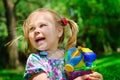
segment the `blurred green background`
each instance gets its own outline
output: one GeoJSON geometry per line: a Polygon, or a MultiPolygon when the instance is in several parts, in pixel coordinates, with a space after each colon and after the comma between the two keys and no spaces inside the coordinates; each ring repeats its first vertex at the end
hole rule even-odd
{"type": "Polygon", "coordinates": [[[81,45],[89,48],[93,50],[97,54],[97,58],[96,63],[97,65],[95,70],[99,72],[103,75],[104,79],[105,80],[120,80],[120,75],[119,77],[120,69],[119,71],[120,63],[120,13],[120,0],[0,0],[0,59],[0,80],[24,80],[23,77],[24,70],[27,57],[27,56],[24,51],[23,53],[22,47],[26,45],[21,45],[23,38],[19,39],[17,43],[14,43],[14,47],[13,45],[9,46],[6,46],[8,42],[23,34],[22,31],[22,25],[27,16],[34,10],[38,8],[47,8],[51,9],[55,11],[63,17],[74,20],[79,26],[78,40],[77,45],[81,45]]]}

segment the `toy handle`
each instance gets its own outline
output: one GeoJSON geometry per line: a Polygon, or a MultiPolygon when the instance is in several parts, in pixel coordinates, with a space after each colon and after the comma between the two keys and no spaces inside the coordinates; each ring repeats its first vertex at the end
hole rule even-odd
{"type": "Polygon", "coordinates": [[[92,70],[81,70],[77,71],[71,72],[66,73],[68,74],[69,80],[73,80],[78,77],[80,76],[84,76],[83,75],[92,73],[92,70]]]}

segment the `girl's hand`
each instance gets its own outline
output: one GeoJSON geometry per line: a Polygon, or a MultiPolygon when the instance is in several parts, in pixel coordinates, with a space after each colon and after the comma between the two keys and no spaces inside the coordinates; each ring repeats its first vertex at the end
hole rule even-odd
{"type": "Polygon", "coordinates": [[[88,80],[103,80],[103,77],[100,73],[96,72],[91,73],[93,74],[89,74],[88,80]]]}
{"type": "Polygon", "coordinates": [[[103,80],[103,76],[99,73],[97,72],[93,72],[93,73],[85,75],[78,77],[75,79],[73,80],[103,80]]]}

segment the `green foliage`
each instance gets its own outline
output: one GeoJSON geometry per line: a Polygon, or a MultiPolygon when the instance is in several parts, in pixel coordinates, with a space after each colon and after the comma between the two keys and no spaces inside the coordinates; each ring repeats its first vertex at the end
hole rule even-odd
{"type": "MultiPolygon", "coordinates": [[[[118,44],[120,41],[118,40],[119,38],[120,32],[117,30],[119,30],[119,26],[118,28],[120,21],[120,10],[117,8],[120,8],[120,0],[115,0],[117,1],[111,0],[86,0],[82,1],[84,0],[79,1],[81,0],[76,0],[75,3],[71,4],[71,5],[73,8],[75,13],[74,17],[79,25],[80,27],[80,31],[78,37],[79,38],[86,43],[87,47],[91,46],[91,48],[93,48],[96,52],[103,51],[109,51],[108,48],[110,47],[113,49],[111,50],[116,50],[116,48],[120,45],[118,44]],[[108,47],[106,48],[104,48],[104,45],[108,47]],[[108,45],[109,44],[111,45],[108,45]]],[[[80,39],[78,43],[79,45],[80,41],[80,39]]]]}
{"type": "Polygon", "coordinates": [[[1,36],[6,37],[8,35],[7,32],[7,31],[6,27],[4,23],[1,23],[0,26],[0,37],[3,37],[1,36]]]}

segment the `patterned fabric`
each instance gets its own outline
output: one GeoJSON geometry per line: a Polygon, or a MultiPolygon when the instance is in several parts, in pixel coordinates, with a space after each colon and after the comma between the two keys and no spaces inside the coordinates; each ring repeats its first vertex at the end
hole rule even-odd
{"type": "Polygon", "coordinates": [[[30,56],[29,56],[27,61],[26,68],[24,75],[24,78],[27,80],[34,74],[38,73],[42,71],[45,71],[47,75],[49,80],[67,80],[66,76],[65,78],[66,75],[63,68],[64,68],[64,59],[56,60],[57,59],[48,58],[47,56],[47,52],[46,51],[42,51],[44,52],[30,54],[30,56]]]}

